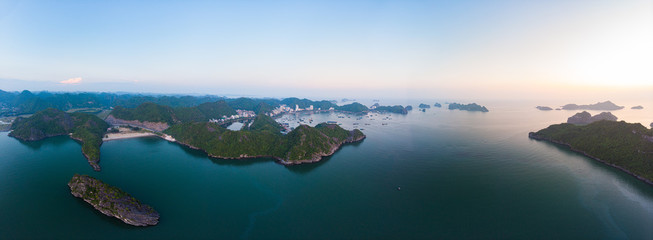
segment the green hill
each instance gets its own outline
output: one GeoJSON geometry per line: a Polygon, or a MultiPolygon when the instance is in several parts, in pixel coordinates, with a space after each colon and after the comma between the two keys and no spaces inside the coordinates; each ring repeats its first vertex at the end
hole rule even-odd
{"type": "Polygon", "coordinates": [[[142,104],[135,108],[131,108],[115,107],[111,114],[116,118],[124,120],[137,120],[143,122],[160,122],[172,125],[177,123],[192,122],[205,122],[211,119],[219,119],[225,116],[229,116],[237,114],[235,110],[228,105],[225,101],[221,100],[222,101],[203,103],[194,107],[185,107],[173,108],[149,102],[142,104]]]}
{"type": "Polygon", "coordinates": [[[148,102],[142,104],[135,108],[124,108],[119,106],[115,107],[111,113],[114,117],[125,120],[134,120],[152,122],[164,122],[170,124],[174,124],[177,120],[171,107],[156,104],[154,103],[148,102]]]}
{"type": "Polygon", "coordinates": [[[17,118],[11,126],[12,131],[8,135],[26,141],[35,141],[54,136],[72,134],[71,137],[82,142],[82,152],[95,170],[99,171],[99,164],[100,152],[99,148],[102,143],[102,138],[108,128],[108,124],[96,116],[84,113],[67,113],[53,108],[49,108],[38,112],[28,118],[17,118]]]}
{"type": "MultiPolygon", "coordinates": [[[[382,112],[386,112],[402,114],[406,114],[408,113],[408,109],[403,107],[402,105],[396,105],[392,106],[379,106],[374,109],[375,111],[382,112]]],[[[412,107],[411,108],[412,110],[412,107]]]]}
{"type": "Polygon", "coordinates": [[[343,144],[362,140],[365,136],[360,130],[348,131],[334,124],[320,124],[314,128],[305,125],[301,125],[286,135],[280,134],[281,126],[268,116],[264,115],[258,115],[249,129],[238,131],[228,130],[214,123],[186,123],[174,125],[163,132],[170,135],[180,143],[203,150],[213,157],[222,158],[241,158],[264,157],[273,157],[283,164],[293,164],[318,161],[324,156],[331,155],[343,144]]]}
{"type": "Polygon", "coordinates": [[[577,125],[565,123],[552,125],[537,132],[533,132],[529,133],[529,137],[534,139],[547,141],[568,146],[574,151],[579,152],[629,173],[649,183],[653,184],[653,130],[650,130],[638,123],[634,124],[624,122],[608,121],[603,120],[584,125],[577,125]]]}
{"type": "Polygon", "coordinates": [[[369,111],[368,107],[367,107],[364,105],[357,102],[355,102],[353,103],[341,106],[338,106],[334,109],[341,111],[349,112],[354,113],[363,113],[369,111]]]}

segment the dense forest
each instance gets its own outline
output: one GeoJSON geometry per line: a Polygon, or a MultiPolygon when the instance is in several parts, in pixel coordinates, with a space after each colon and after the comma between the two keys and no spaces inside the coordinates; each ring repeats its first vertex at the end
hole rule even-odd
{"type": "Polygon", "coordinates": [[[332,154],[341,144],[362,140],[365,135],[358,130],[348,131],[334,124],[319,124],[315,127],[302,125],[285,135],[281,134],[282,127],[268,115],[259,114],[250,127],[239,131],[228,130],[214,123],[202,122],[175,124],[163,132],[170,135],[181,143],[203,150],[212,156],[222,158],[245,158],[262,156],[275,158],[284,163],[291,164],[296,161],[317,161],[322,157],[332,154]]]}
{"type": "MultiPolygon", "coordinates": [[[[65,111],[82,108],[96,108],[107,109],[112,107],[135,108],[145,103],[153,103],[173,108],[179,111],[179,115],[191,115],[195,109],[185,109],[183,108],[195,107],[205,103],[214,103],[223,100],[233,109],[249,110],[258,113],[268,113],[283,104],[293,108],[297,107],[305,109],[312,105],[316,109],[327,110],[332,107],[339,107],[332,101],[313,101],[308,99],[290,98],[283,99],[265,98],[229,98],[209,95],[203,96],[173,95],[175,96],[161,95],[127,94],[105,93],[61,93],[39,92],[34,93],[26,90],[21,92],[8,92],[0,90],[0,116],[14,116],[34,113],[49,108],[55,108],[65,111]]],[[[223,114],[233,114],[229,109],[224,109],[223,114]]],[[[204,116],[210,119],[217,116],[204,116]]],[[[204,110],[204,114],[210,111],[204,110]]],[[[361,110],[351,112],[361,112],[361,110]]]]}
{"type": "Polygon", "coordinates": [[[94,115],[83,113],[67,113],[57,109],[49,108],[45,110],[40,111],[28,118],[17,118],[12,125],[12,131],[8,135],[26,141],[34,141],[54,136],[72,134],[71,137],[82,142],[82,152],[87,158],[94,169],[99,170],[97,163],[100,157],[100,146],[102,143],[102,139],[109,125],[101,119],[94,115]]]}
{"type": "Polygon", "coordinates": [[[622,121],[619,122],[602,120],[585,125],[577,125],[566,123],[553,125],[534,133],[529,133],[529,137],[534,139],[545,140],[569,146],[572,150],[577,151],[623,169],[646,180],[651,184],[653,181],[653,130],[647,128],[638,123],[633,124],[622,121]]]}

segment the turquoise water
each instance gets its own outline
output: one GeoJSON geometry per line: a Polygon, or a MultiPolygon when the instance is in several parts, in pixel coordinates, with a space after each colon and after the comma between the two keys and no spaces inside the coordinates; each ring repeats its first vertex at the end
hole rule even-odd
{"type": "MultiPolygon", "coordinates": [[[[314,119],[313,124],[328,120],[338,121],[345,128],[361,127],[368,138],[361,143],[346,146],[320,163],[287,167],[275,163],[270,159],[244,160],[222,160],[209,158],[201,152],[156,138],[129,139],[106,142],[101,149],[102,172],[94,172],[82,155],[79,144],[65,136],[25,144],[0,132],[0,238],[120,239],[168,239],[191,238],[258,239],[346,239],[356,238],[389,239],[484,238],[545,239],[652,239],[653,232],[653,187],[639,181],[628,175],[557,146],[528,139],[527,133],[565,120],[576,112],[560,111],[541,112],[535,109],[533,104],[514,104],[498,102],[488,106],[490,113],[466,112],[432,108],[423,113],[414,110],[407,115],[383,114],[359,120],[354,117],[337,118],[337,114],[316,114],[297,117],[314,119]],[[72,196],[66,184],[75,173],[88,174],[120,188],[153,207],[161,214],[160,225],[145,228],[133,227],[99,213],[83,201],[72,196]]],[[[612,113],[628,121],[651,122],[651,110],[624,109],[612,113]]]]}

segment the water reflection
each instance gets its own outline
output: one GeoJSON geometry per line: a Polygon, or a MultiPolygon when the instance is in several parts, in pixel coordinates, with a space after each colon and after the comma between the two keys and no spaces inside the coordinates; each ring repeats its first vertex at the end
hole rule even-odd
{"type": "MultiPolygon", "coordinates": [[[[60,135],[62,136],[57,136],[44,139],[35,141],[25,141],[20,139],[14,138],[24,145],[30,148],[30,149],[37,150],[44,146],[48,146],[49,145],[57,147],[66,144],[66,140],[70,138],[66,135],[60,135]]],[[[75,141],[76,142],[79,144],[79,142],[75,141]]]]}

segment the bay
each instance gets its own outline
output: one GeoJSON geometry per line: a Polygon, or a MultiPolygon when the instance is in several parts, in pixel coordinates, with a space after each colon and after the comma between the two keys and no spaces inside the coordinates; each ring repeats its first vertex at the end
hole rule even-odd
{"type": "MultiPolygon", "coordinates": [[[[235,160],[211,159],[203,153],[155,137],[107,141],[101,148],[101,172],[94,172],[82,155],[78,143],[64,136],[26,143],[0,133],[0,229],[3,239],[24,238],[69,239],[168,239],[191,238],[262,239],[435,239],[440,238],[507,239],[649,239],[653,237],[653,187],[626,174],[561,147],[528,139],[528,133],[565,120],[576,111],[538,111],[535,103],[488,102],[489,113],[469,112],[432,108],[422,112],[414,110],[407,115],[379,114],[362,118],[334,113],[288,116],[313,120],[313,124],[329,120],[338,121],[345,129],[362,128],[367,137],[363,142],[345,146],[340,151],[318,163],[283,167],[271,159],[235,160]],[[160,225],[145,228],[133,227],[97,212],[88,204],[72,196],[66,184],[75,173],[90,175],[123,189],[161,213],[160,225]]],[[[626,109],[612,112],[625,121],[650,123],[651,110],[626,109]]],[[[407,102],[416,107],[420,102],[407,102]]],[[[431,105],[435,100],[423,101],[431,105]]]]}

